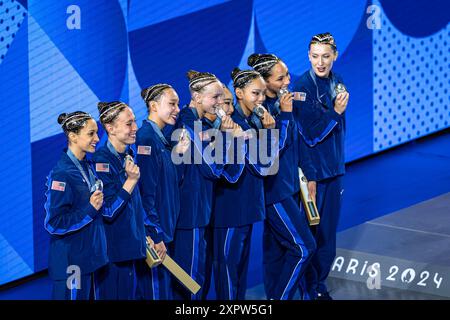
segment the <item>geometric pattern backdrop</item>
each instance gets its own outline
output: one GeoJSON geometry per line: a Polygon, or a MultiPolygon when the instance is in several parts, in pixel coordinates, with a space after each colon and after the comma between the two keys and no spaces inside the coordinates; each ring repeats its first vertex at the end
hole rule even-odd
{"type": "Polygon", "coordinates": [[[417,21],[416,29],[408,28],[405,34],[399,28],[403,27],[402,22],[398,20],[396,9],[386,5],[386,11],[382,10],[381,19],[381,29],[373,33],[374,99],[374,151],[379,151],[390,147],[450,126],[450,104],[449,85],[450,65],[449,56],[450,26],[448,22],[450,13],[447,12],[447,20],[440,21],[440,16],[435,14],[435,10],[444,10],[438,6],[432,11],[425,10],[413,12],[409,14],[414,20],[414,14],[419,19],[426,19],[430,24],[424,24],[417,21]]]}
{"type": "Polygon", "coordinates": [[[160,82],[171,83],[178,92],[182,103],[189,102],[185,72],[190,69],[213,72],[225,83],[230,83],[230,71],[236,66],[247,69],[246,58],[252,52],[273,52],[287,62],[294,82],[308,68],[307,47],[311,35],[328,31],[332,32],[338,44],[339,56],[334,68],[342,75],[351,94],[351,100],[347,113],[346,160],[350,161],[394,146],[449,126],[449,9],[448,1],[376,1],[378,13],[366,12],[372,1],[304,0],[289,1],[267,0],[158,1],[128,0],[29,0],[0,1],[0,98],[5,111],[0,128],[4,164],[0,170],[0,285],[47,268],[48,236],[43,228],[45,177],[60,155],[66,141],[56,121],[58,113],[83,110],[97,116],[96,105],[99,100],[120,100],[131,104],[140,123],[147,113],[140,96],[141,88],[160,82]],[[378,16],[380,29],[369,28],[367,20],[378,16]]]}

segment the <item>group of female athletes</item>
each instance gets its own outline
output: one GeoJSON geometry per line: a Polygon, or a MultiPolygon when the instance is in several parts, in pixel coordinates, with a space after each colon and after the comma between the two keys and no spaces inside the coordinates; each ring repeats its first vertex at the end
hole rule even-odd
{"type": "Polygon", "coordinates": [[[191,99],[180,111],[178,94],[170,84],[159,83],[143,89],[141,94],[149,115],[138,128],[132,107],[120,101],[98,103],[99,120],[109,138],[100,147],[96,119],[82,111],[60,114],[58,121],[67,137],[68,145],[48,176],[45,227],[50,234],[49,273],[53,281],[53,299],[123,299],[186,300],[205,299],[213,278],[216,298],[222,300],[245,300],[253,223],[264,220],[263,259],[264,285],[267,299],[292,299],[298,289],[301,299],[330,299],[325,283],[335,254],[336,229],[341,204],[344,157],[345,112],[349,96],[348,92],[336,92],[335,86],[343,80],[331,70],[338,53],[332,34],[326,33],[311,37],[308,54],[312,69],[304,73],[295,85],[296,94],[287,90],[290,80],[288,66],[274,54],[253,54],[248,57],[249,70],[235,68],[231,73],[235,97],[213,73],[192,71],[187,72],[191,99]],[[193,294],[177,281],[162,264],[149,268],[145,261],[147,245],[153,248],[163,261],[168,254],[201,286],[200,292],[193,294]],[[306,174],[310,196],[317,202],[322,223],[310,227],[300,201],[298,167],[306,174]],[[253,140],[259,148],[267,147],[275,156],[264,162],[250,151],[253,140]],[[79,277],[72,277],[68,272],[75,265],[80,271],[79,277]],[[216,155],[204,151],[216,145],[216,155]],[[180,163],[174,160],[174,156],[187,160],[180,163]]]}

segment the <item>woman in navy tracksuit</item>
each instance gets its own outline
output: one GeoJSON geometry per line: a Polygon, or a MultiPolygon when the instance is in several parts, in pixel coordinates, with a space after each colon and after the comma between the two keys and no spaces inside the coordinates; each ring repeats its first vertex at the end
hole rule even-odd
{"type": "MultiPolygon", "coordinates": [[[[141,173],[141,177],[139,183],[144,209],[151,216],[157,218],[153,223],[159,226],[161,232],[152,236],[157,251],[161,259],[164,259],[166,252],[170,254],[168,246],[173,241],[175,229],[179,214],[180,203],[179,188],[179,181],[176,167],[171,158],[172,147],[170,143],[164,136],[162,131],[166,125],[174,125],[179,113],[179,99],[175,90],[169,84],[157,84],[143,90],[141,94],[147,106],[149,115],[143,122],[142,127],[138,130],[136,143],[137,149],[137,158],[141,173]]],[[[145,285],[150,292],[149,298],[156,300],[168,300],[172,298],[172,292],[170,280],[170,275],[164,266],[158,265],[149,270],[151,282],[145,285]]],[[[178,153],[185,153],[189,142],[186,137],[178,143],[174,151],[178,153]]]]}
{"type": "Polygon", "coordinates": [[[53,281],[53,287],[52,298],[60,300],[84,300],[98,298],[96,291],[97,278],[95,273],[108,262],[105,233],[102,219],[101,210],[103,202],[103,193],[95,188],[97,178],[95,176],[91,164],[86,158],[86,153],[93,153],[99,139],[97,134],[98,130],[95,120],[85,112],[78,111],[67,114],[63,113],[58,117],[58,121],[67,137],[68,141],[68,147],[62,155],[55,167],[50,171],[47,182],[48,189],[46,193],[47,199],[45,206],[46,214],[44,226],[51,235],[49,253],[49,274],[53,281]]]}
{"type": "Polygon", "coordinates": [[[256,129],[275,129],[275,121],[265,110],[262,121],[255,113],[255,107],[262,104],[265,98],[264,92],[266,85],[260,74],[252,70],[240,70],[236,67],[232,73],[233,84],[237,99],[237,103],[231,118],[248,134],[254,134],[251,139],[238,138],[237,145],[241,144],[245,146],[245,168],[236,184],[231,184],[223,179],[216,184],[214,208],[212,220],[214,244],[213,259],[215,286],[217,298],[221,300],[240,300],[245,299],[247,284],[247,274],[251,239],[253,224],[264,219],[265,215],[263,178],[271,172],[272,160],[262,164],[251,151],[258,152],[257,148],[251,149],[250,144],[260,142],[259,148],[263,148],[261,143],[267,143],[256,129]]]}
{"type": "MultiPolygon", "coordinates": [[[[176,227],[173,245],[173,252],[174,258],[187,273],[202,286],[205,278],[206,252],[205,227],[209,224],[212,210],[213,192],[213,183],[223,175],[232,180],[239,176],[239,167],[231,165],[227,173],[226,166],[228,160],[226,156],[232,143],[227,139],[220,140],[221,136],[202,121],[206,113],[215,114],[215,108],[223,104],[223,88],[219,80],[212,73],[189,71],[188,73],[191,101],[189,105],[181,110],[175,126],[176,129],[185,129],[190,140],[190,148],[182,164],[178,164],[178,171],[180,175],[180,216],[176,227]],[[208,152],[211,146],[219,144],[223,147],[216,150],[218,154],[208,152]]],[[[195,295],[191,295],[187,290],[174,282],[174,299],[197,299],[202,296],[202,289],[195,295]]],[[[221,130],[237,130],[238,126],[228,117],[222,120],[221,130]]]]}
{"type": "Polygon", "coordinates": [[[321,219],[320,224],[312,229],[317,243],[317,250],[305,275],[304,280],[305,291],[312,299],[331,299],[325,283],[336,253],[336,234],[341,205],[343,189],[342,178],[345,171],[344,145],[345,127],[345,112],[349,97],[348,92],[337,93],[335,88],[338,83],[342,83],[342,78],[331,70],[334,62],[337,57],[337,49],[333,38],[330,33],[314,35],[309,46],[309,59],[311,63],[311,69],[303,74],[295,85],[296,91],[303,92],[306,96],[304,101],[299,101],[294,113],[295,119],[298,124],[303,136],[300,146],[302,153],[307,154],[312,160],[309,166],[302,168],[309,182],[308,187],[311,194],[316,195],[317,205],[321,219]]]}
{"type": "MultiPolygon", "coordinates": [[[[213,228],[210,223],[207,227],[205,231],[205,236],[207,244],[206,255],[205,277],[205,281],[203,286],[201,299],[206,300],[209,292],[212,275],[213,253],[213,228]]],[[[222,83],[222,85],[224,92],[223,103],[220,108],[224,111],[227,116],[231,116],[234,110],[233,96],[230,90],[222,83]]],[[[206,112],[202,120],[205,124],[211,128],[220,129],[222,122],[221,117],[206,112]]]]}
{"type": "Polygon", "coordinates": [[[136,140],[137,127],[133,111],[125,103],[117,102],[99,103],[98,107],[100,115],[100,120],[108,135],[108,141],[94,155],[94,159],[97,173],[104,185],[105,202],[103,215],[104,217],[108,248],[109,264],[102,272],[102,277],[100,287],[100,298],[111,300],[121,299],[128,300],[135,299],[140,295],[137,291],[138,279],[136,269],[138,264],[144,264],[146,242],[144,228],[144,214],[141,199],[137,185],[140,175],[139,167],[132,161],[133,153],[130,147],[136,140]],[[131,160],[126,158],[131,156],[131,160]]]}
{"type": "Polygon", "coordinates": [[[248,59],[248,64],[263,76],[267,85],[265,105],[273,116],[278,122],[285,112],[288,116],[286,121],[288,127],[284,145],[280,152],[278,173],[267,178],[265,182],[265,200],[267,216],[264,227],[263,249],[264,267],[264,280],[267,297],[271,299],[292,299],[297,289],[302,276],[316,247],[314,239],[310,231],[306,216],[300,203],[299,192],[300,188],[298,174],[298,167],[300,160],[298,141],[298,131],[292,115],[292,94],[285,94],[278,98],[278,92],[289,85],[290,80],[287,67],[283,61],[274,55],[270,54],[253,54],[248,59]]]}

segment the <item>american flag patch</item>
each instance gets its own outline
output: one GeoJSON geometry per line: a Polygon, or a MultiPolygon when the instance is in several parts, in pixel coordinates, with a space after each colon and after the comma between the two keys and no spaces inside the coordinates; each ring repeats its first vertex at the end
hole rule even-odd
{"type": "Polygon", "coordinates": [[[151,153],[151,146],[138,146],[137,150],[137,154],[146,155],[150,155],[151,153]]]}
{"type": "Polygon", "coordinates": [[[96,163],[96,172],[104,172],[108,173],[110,172],[109,163],[96,163]]]}
{"type": "Polygon", "coordinates": [[[293,95],[294,93],[293,98],[293,100],[302,101],[306,101],[306,92],[294,92],[293,95]]]}
{"type": "Polygon", "coordinates": [[[55,181],[57,180],[53,181],[52,180],[51,189],[52,190],[60,191],[64,192],[65,191],[65,187],[66,183],[65,182],[55,181]]]}

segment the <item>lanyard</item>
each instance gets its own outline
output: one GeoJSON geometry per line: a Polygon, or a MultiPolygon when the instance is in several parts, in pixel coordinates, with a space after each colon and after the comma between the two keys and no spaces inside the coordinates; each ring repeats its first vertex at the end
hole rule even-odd
{"type": "Polygon", "coordinates": [[[145,121],[151,125],[153,129],[156,133],[165,146],[171,147],[169,143],[163,134],[161,130],[156,123],[151,120],[145,119],[145,121]]]}
{"type": "Polygon", "coordinates": [[[200,119],[199,116],[199,115],[195,107],[193,107],[189,106],[189,107],[194,114],[197,120],[200,119]]]}
{"type": "Polygon", "coordinates": [[[203,119],[211,128],[216,129],[220,129],[221,123],[222,122],[220,118],[218,117],[213,121],[215,122],[213,122],[207,118],[205,116],[203,119]]]}
{"type": "Polygon", "coordinates": [[[81,164],[70,149],[67,149],[67,154],[72,161],[75,165],[81,174],[84,180],[87,184],[90,191],[92,191],[92,188],[95,183],[95,177],[89,165],[90,164],[87,164],[89,179],[88,178],[81,164]]]}
{"type": "MultiPolygon", "coordinates": [[[[123,183],[122,179],[120,175],[123,171],[126,178],[127,176],[127,174],[125,168],[125,166],[126,156],[123,160],[117,151],[108,139],[107,143],[107,147],[112,154],[117,158],[121,166],[121,168],[119,172],[119,180],[123,183]]],[[[130,148],[129,148],[125,150],[125,153],[128,153],[133,159],[134,162],[133,150],[130,148]]]]}
{"type": "MultiPolygon", "coordinates": [[[[125,159],[124,158],[123,160],[117,151],[108,139],[107,143],[107,147],[112,154],[118,159],[120,164],[121,164],[124,169],[125,167],[124,163],[125,159]]],[[[131,148],[125,151],[126,154],[128,150],[130,152],[132,153],[130,154],[134,159],[132,150],[131,148]]]]}
{"type": "Polygon", "coordinates": [[[239,104],[238,102],[235,107],[235,108],[242,117],[246,120],[246,117],[240,105],[239,104]]]}
{"type": "MultiPolygon", "coordinates": [[[[203,116],[202,120],[205,120],[211,127],[216,129],[220,129],[221,123],[221,119],[217,117],[215,121],[213,122],[211,122],[208,118],[204,117],[203,116]]],[[[190,108],[194,114],[197,119],[200,119],[197,111],[194,107],[190,107],[190,108]]]]}
{"type": "MultiPolygon", "coordinates": [[[[320,96],[319,95],[319,89],[317,83],[316,75],[312,68],[309,72],[316,88],[316,96],[318,100],[321,104],[325,104],[322,101],[320,96]]],[[[332,100],[336,97],[335,86],[335,78],[333,73],[331,73],[330,84],[329,93],[331,96],[331,100],[332,100]]]]}

